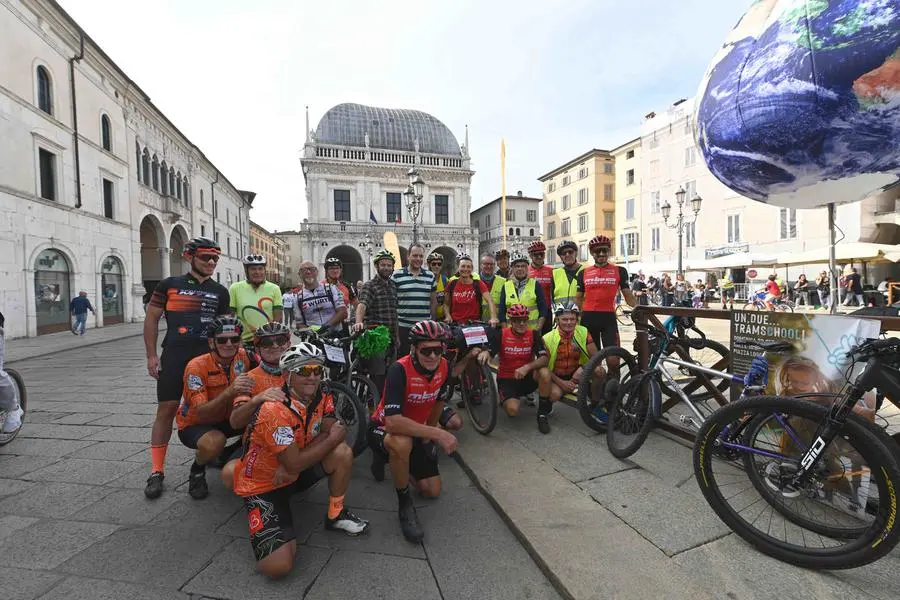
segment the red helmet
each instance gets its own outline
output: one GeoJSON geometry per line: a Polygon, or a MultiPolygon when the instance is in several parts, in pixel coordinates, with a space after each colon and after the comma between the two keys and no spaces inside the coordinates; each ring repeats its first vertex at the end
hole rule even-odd
{"type": "Polygon", "coordinates": [[[514,319],[523,318],[527,319],[529,315],[529,311],[524,305],[520,304],[512,304],[507,308],[506,315],[507,319],[514,319]]]}
{"type": "Polygon", "coordinates": [[[449,338],[449,333],[446,325],[437,321],[431,320],[425,320],[415,323],[409,332],[409,342],[414,343],[425,341],[435,341],[446,342],[449,338]]]}
{"type": "Polygon", "coordinates": [[[610,238],[604,235],[599,235],[592,238],[589,242],[589,249],[592,250],[598,247],[604,247],[611,248],[612,244],[610,238]]]}
{"type": "Polygon", "coordinates": [[[533,242],[529,245],[527,250],[529,254],[541,252],[540,253],[546,252],[546,246],[542,241],[538,240],[533,242]]]}

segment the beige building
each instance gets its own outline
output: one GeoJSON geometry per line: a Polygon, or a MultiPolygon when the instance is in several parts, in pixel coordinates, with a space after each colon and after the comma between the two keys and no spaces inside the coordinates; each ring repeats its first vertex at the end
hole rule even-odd
{"type": "Polygon", "coordinates": [[[610,152],[615,161],[615,196],[616,200],[615,221],[616,244],[613,250],[615,256],[614,261],[618,264],[626,265],[641,260],[641,232],[642,174],[640,168],[641,138],[639,137],[617,147],[610,152]]]}
{"type": "Polygon", "coordinates": [[[251,220],[250,225],[250,248],[248,253],[261,254],[267,258],[266,273],[266,279],[281,286],[287,285],[285,277],[285,273],[287,266],[286,257],[287,259],[286,241],[277,235],[269,232],[251,220]]]}
{"type": "Polygon", "coordinates": [[[525,253],[529,244],[540,239],[539,213],[541,199],[524,196],[520,190],[516,195],[506,196],[506,213],[505,226],[506,240],[504,245],[504,223],[502,212],[502,196],[472,211],[470,218],[472,229],[478,231],[478,255],[493,254],[498,250],[505,246],[512,253],[520,252],[525,253]]]}
{"type": "Polygon", "coordinates": [[[548,264],[560,261],[555,252],[556,245],[564,240],[572,240],[579,246],[579,260],[588,260],[587,243],[593,236],[603,234],[615,240],[616,175],[614,158],[608,150],[592,149],[538,178],[543,186],[544,214],[544,238],[548,248],[548,264]]]}

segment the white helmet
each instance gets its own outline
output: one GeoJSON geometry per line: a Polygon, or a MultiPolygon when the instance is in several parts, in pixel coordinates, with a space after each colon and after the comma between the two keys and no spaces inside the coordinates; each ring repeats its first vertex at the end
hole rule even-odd
{"type": "Polygon", "coordinates": [[[312,344],[307,342],[301,342],[290,347],[280,358],[279,365],[282,371],[287,372],[293,372],[301,367],[311,363],[324,365],[324,356],[320,349],[312,344]]]}
{"type": "Polygon", "coordinates": [[[243,266],[249,266],[260,265],[264,266],[267,264],[267,260],[265,256],[260,254],[247,254],[242,260],[243,266]]]}

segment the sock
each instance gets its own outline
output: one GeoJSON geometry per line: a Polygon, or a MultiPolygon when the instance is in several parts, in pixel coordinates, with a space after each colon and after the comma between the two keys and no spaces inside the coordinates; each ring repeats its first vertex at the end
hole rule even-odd
{"type": "Polygon", "coordinates": [[[162,445],[157,445],[151,446],[151,452],[152,472],[158,472],[163,473],[164,469],[165,459],[167,451],[167,443],[162,445]]]}
{"type": "Polygon", "coordinates": [[[191,474],[201,473],[205,472],[206,466],[198,464],[196,460],[191,464],[190,471],[191,474]]]}
{"type": "Polygon", "coordinates": [[[551,401],[545,397],[540,397],[538,405],[538,415],[546,415],[550,412],[552,405],[551,401]]]}
{"type": "Polygon", "coordinates": [[[343,509],[344,503],[344,494],[338,497],[332,496],[329,497],[329,506],[327,515],[329,519],[334,519],[338,517],[341,513],[343,509]]]}
{"type": "Polygon", "coordinates": [[[410,503],[411,499],[409,489],[409,485],[408,485],[401,489],[397,487],[396,491],[397,495],[400,506],[402,507],[410,503]]]}

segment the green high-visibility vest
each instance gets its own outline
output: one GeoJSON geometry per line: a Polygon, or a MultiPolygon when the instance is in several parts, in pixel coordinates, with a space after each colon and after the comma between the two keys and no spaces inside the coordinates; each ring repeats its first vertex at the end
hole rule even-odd
{"type": "Polygon", "coordinates": [[[514,304],[522,304],[529,310],[529,318],[528,323],[530,328],[535,329],[540,316],[537,305],[536,281],[528,278],[520,295],[518,292],[514,278],[506,281],[504,287],[506,300],[505,305],[507,309],[514,304]]]}
{"type": "MultiPolygon", "coordinates": [[[[552,372],[555,366],[555,362],[558,348],[561,338],[560,334],[557,328],[555,328],[543,336],[544,343],[549,353],[549,360],[548,369],[552,372]]],[[[579,365],[583,365],[588,361],[589,357],[587,349],[587,340],[588,332],[587,328],[581,325],[577,325],[574,332],[574,341],[581,351],[579,359],[579,365]]]]}
{"type": "MultiPolygon", "coordinates": [[[[577,290],[577,277],[573,277],[570,282],[564,267],[558,267],[553,269],[553,298],[552,300],[554,304],[575,301],[577,290]]],[[[583,265],[580,265],[576,275],[585,269],[583,265]]]]}

